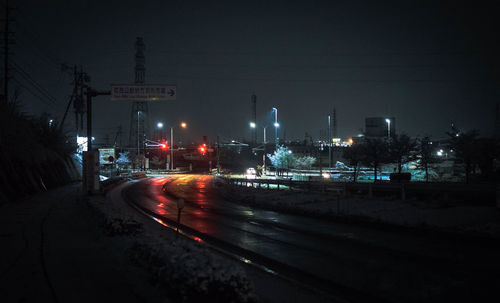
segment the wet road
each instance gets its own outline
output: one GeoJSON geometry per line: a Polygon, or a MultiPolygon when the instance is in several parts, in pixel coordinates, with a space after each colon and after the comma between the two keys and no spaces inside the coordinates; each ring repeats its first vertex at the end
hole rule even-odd
{"type": "Polygon", "coordinates": [[[307,275],[331,282],[331,287],[346,287],[347,292],[354,290],[367,296],[356,299],[376,298],[392,302],[431,302],[462,301],[467,298],[484,302],[490,301],[496,286],[500,285],[497,273],[500,266],[496,260],[500,251],[488,243],[417,235],[395,230],[382,230],[371,227],[327,221],[256,209],[226,201],[220,197],[212,184],[212,177],[205,175],[177,175],[171,177],[146,179],[133,185],[126,190],[126,195],[132,202],[161,216],[173,220],[177,218],[176,200],[162,191],[164,185],[167,192],[186,200],[181,223],[199,232],[253,253],[290,266],[307,275]]]}

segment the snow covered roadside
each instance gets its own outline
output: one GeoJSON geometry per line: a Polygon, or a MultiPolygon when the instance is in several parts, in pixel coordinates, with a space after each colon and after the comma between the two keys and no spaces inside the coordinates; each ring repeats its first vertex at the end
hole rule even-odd
{"type": "Polygon", "coordinates": [[[121,189],[128,184],[122,184],[108,194],[106,199],[90,199],[89,202],[96,211],[101,214],[104,230],[132,259],[136,264],[148,271],[155,285],[165,290],[169,298],[175,301],[186,302],[199,302],[203,300],[225,302],[256,302],[256,297],[252,291],[252,286],[243,269],[236,261],[225,258],[213,252],[203,245],[181,237],[177,238],[173,231],[160,225],[126,204],[121,198],[121,189]]]}
{"type": "MultiPolygon", "coordinates": [[[[24,199],[0,206],[0,282],[1,302],[166,302],[166,296],[158,289],[151,286],[146,277],[146,271],[132,264],[125,254],[108,237],[103,235],[97,223],[98,218],[81,193],[81,184],[72,184],[47,191],[24,199]]],[[[91,201],[103,201],[103,196],[93,196],[91,201]]]]}
{"type": "MultiPolygon", "coordinates": [[[[120,188],[128,185],[124,184],[117,186],[107,194],[106,198],[91,199],[91,205],[100,215],[108,233],[115,236],[109,237],[125,252],[131,252],[135,262],[143,268],[147,268],[156,285],[164,289],[168,292],[173,291],[173,297],[183,294],[170,288],[174,285],[184,291],[201,286],[206,289],[210,279],[218,280],[240,290],[240,294],[236,294],[234,298],[227,298],[222,295],[210,294],[200,297],[190,297],[195,302],[238,302],[238,298],[243,294],[242,289],[248,291],[245,296],[249,302],[254,301],[264,303],[313,302],[321,303],[333,301],[330,297],[306,286],[279,276],[267,272],[251,264],[243,263],[206,247],[202,244],[180,237],[176,239],[175,232],[163,226],[135,210],[121,199],[120,188]],[[171,286],[164,283],[174,280],[171,286]],[[231,280],[231,276],[238,277],[231,280]]],[[[229,293],[236,291],[232,289],[229,293]]]]}
{"type": "Polygon", "coordinates": [[[229,200],[269,209],[302,215],[314,216],[329,219],[336,218],[360,220],[359,221],[391,224],[401,226],[427,229],[481,236],[500,238],[500,209],[486,206],[470,206],[466,205],[452,206],[443,201],[435,200],[429,201],[413,199],[402,200],[395,198],[370,198],[362,196],[350,196],[346,197],[329,194],[297,192],[286,190],[270,190],[247,187],[232,187],[220,181],[216,181],[216,185],[223,196],[229,200]]]}

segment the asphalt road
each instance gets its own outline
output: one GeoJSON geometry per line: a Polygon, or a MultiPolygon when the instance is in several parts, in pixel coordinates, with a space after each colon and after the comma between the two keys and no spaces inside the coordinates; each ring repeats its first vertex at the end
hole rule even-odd
{"type": "Polygon", "coordinates": [[[371,226],[334,222],[258,209],[227,201],[219,196],[211,181],[213,177],[205,175],[178,175],[164,178],[149,178],[134,184],[124,191],[127,200],[163,218],[177,221],[177,202],[175,197],[183,197],[186,202],[182,213],[181,224],[213,239],[217,239],[216,244],[255,260],[285,276],[290,276],[304,283],[345,297],[350,301],[433,302],[463,301],[500,302],[497,290],[500,285],[499,270],[500,251],[492,241],[476,240],[411,233],[393,228],[378,229],[371,226]],[[167,194],[162,191],[164,186],[167,194]]]}

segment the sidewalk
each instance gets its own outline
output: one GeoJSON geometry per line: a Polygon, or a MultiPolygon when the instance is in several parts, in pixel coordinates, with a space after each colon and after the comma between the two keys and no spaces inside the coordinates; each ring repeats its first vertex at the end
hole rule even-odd
{"type": "MultiPolygon", "coordinates": [[[[131,266],[126,254],[122,251],[99,231],[96,215],[80,197],[80,183],[56,189],[24,200],[1,206],[0,211],[0,282],[1,302],[99,302],[103,301],[118,302],[165,302],[163,294],[147,283],[147,274],[135,266],[131,266]]],[[[91,199],[106,199],[100,195],[91,199]]]]}

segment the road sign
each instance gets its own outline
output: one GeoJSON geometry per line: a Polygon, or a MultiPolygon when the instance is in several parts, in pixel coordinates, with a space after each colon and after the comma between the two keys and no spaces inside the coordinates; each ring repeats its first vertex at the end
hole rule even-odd
{"type": "Polygon", "coordinates": [[[112,164],[115,156],[115,149],[113,148],[100,148],[99,151],[99,163],[102,164],[112,164]]]}
{"type": "Polygon", "coordinates": [[[111,101],[124,101],[128,100],[133,101],[171,101],[176,100],[176,85],[160,84],[113,84],[111,91],[111,101]]]}

